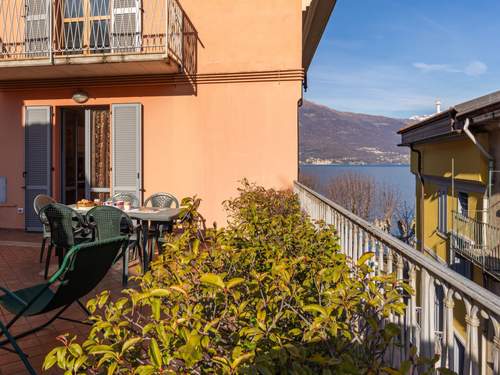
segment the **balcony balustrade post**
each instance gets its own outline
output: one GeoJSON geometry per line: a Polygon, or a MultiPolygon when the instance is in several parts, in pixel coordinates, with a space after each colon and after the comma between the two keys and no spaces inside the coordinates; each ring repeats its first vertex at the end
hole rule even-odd
{"type": "Polygon", "coordinates": [[[430,358],[434,355],[431,344],[431,341],[435,335],[431,335],[431,331],[433,332],[431,325],[431,311],[433,312],[434,301],[431,298],[430,291],[432,283],[431,278],[427,270],[423,269],[421,271],[421,331],[420,346],[423,356],[430,358]]]}
{"type": "MultiPolygon", "coordinates": [[[[404,330],[404,315],[397,314],[396,316],[397,324],[400,326],[399,344],[396,348],[395,357],[395,364],[398,368],[403,359],[404,359],[406,355],[405,350],[406,333],[404,330]]],[[[398,254],[396,256],[396,275],[398,280],[404,280],[404,261],[403,257],[398,254]]]]}
{"type": "Polygon", "coordinates": [[[376,245],[376,241],[374,237],[372,236],[371,235],[369,240],[370,242],[369,247],[370,245],[370,251],[373,252],[374,256],[373,260],[374,266],[374,271],[375,275],[379,275],[379,268],[376,256],[377,252],[376,245]]]}
{"type": "Polygon", "coordinates": [[[454,363],[454,311],[454,290],[451,288],[447,288],[444,301],[445,312],[444,321],[445,326],[444,331],[446,343],[446,350],[443,350],[443,354],[447,356],[445,359],[444,364],[447,368],[451,368],[454,363]]]}
{"type": "MultiPolygon", "coordinates": [[[[388,249],[387,250],[387,254],[386,273],[388,274],[392,274],[393,272],[393,254],[392,249],[388,246],[384,248],[388,249]]],[[[390,322],[394,322],[394,315],[391,313],[389,316],[389,320],[390,322]]]]}
{"type": "Polygon", "coordinates": [[[491,321],[493,326],[493,331],[494,333],[492,353],[493,365],[493,374],[495,375],[499,375],[500,373],[500,324],[497,319],[496,317],[490,316],[491,321]]]}
{"type": "Polygon", "coordinates": [[[379,274],[383,274],[384,272],[384,246],[382,243],[378,241],[379,244],[378,249],[378,258],[379,274]]]}
{"type": "Polygon", "coordinates": [[[345,237],[346,230],[345,225],[345,219],[342,215],[340,218],[340,229],[339,234],[340,232],[340,237],[341,251],[345,254],[347,254],[346,244],[345,237]]]}
{"type": "Polygon", "coordinates": [[[352,258],[353,255],[352,250],[352,224],[347,218],[346,221],[347,223],[346,228],[346,254],[352,258]]]}
{"type": "Polygon", "coordinates": [[[407,341],[407,352],[409,352],[411,345],[417,345],[416,333],[417,329],[417,304],[416,289],[417,277],[416,266],[409,261],[409,284],[414,292],[410,296],[407,308],[407,325],[410,331],[409,333],[409,337],[407,341]]]}
{"type": "Polygon", "coordinates": [[[479,352],[478,333],[480,322],[477,316],[478,308],[472,305],[464,298],[467,313],[465,318],[466,326],[466,337],[465,358],[464,363],[465,373],[469,373],[472,375],[479,375],[479,352]]]}
{"type": "Polygon", "coordinates": [[[358,247],[359,231],[357,226],[355,225],[353,225],[353,232],[352,230],[353,237],[352,239],[353,253],[352,257],[354,261],[357,261],[358,257],[358,251],[359,251],[358,247]]]}

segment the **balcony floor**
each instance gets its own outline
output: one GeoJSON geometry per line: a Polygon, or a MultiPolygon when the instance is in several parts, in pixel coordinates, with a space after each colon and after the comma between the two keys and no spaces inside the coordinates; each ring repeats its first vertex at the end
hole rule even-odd
{"type": "MultiPolygon", "coordinates": [[[[43,282],[43,264],[38,263],[41,239],[40,235],[26,233],[22,231],[0,230],[0,285],[13,290],[34,285],[43,282]]],[[[29,357],[30,361],[37,372],[42,373],[41,368],[45,355],[58,343],[55,338],[59,335],[66,333],[76,334],[80,336],[86,333],[90,327],[57,319],[53,324],[41,331],[18,341],[21,348],[29,357]]],[[[16,375],[26,374],[25,368],[17,355],[0,349],[0,375],[16,375]]],[[[121,289],[121,269],[122,263],[118,262],[98,287],[86,297],[85,301],[100,291],[107,289],[112,291],[115,297],[121,289]]],[[[18,333],[44,322],[51,314],[45,316],[22,318],[14,326],[13,333],[18,333]]],[[[75,319],[82,320],[86,317],[78,306],[72,306],[63,316],[75,319]]],[[[5,322],[11,316],[0,308],[0,319],[5,322]]],[[[134,274],[137,269],[132,267],[129,274],[134,274]]],[[[46,374],[55,374],[61,372],[51,371],[46,374]]],[[[57,262],[53,257],[53,265],[57,262]]]]}
{"type": "Polygon", "coordinates": [[[66,56],[56,57],[53,64],[46,58],[39,59],[16,61],[2,61],[0,58],[0,82],[5,81],[19,81],[49,79],[68,78],[103,77],[112,76],[127,76],[157,74],[169,74],[179,72],[179,65],[170,59],[166,59],[163,54],[133,54],[129,55],[98,55],[76,56],[66,56]]]}

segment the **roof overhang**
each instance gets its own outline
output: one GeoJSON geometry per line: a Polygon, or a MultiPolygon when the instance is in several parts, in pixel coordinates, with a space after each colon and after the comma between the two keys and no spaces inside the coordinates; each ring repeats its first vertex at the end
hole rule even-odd
{"type": "Polygon", "coordinates": [[[454,136],[461,133],[466,119],[469,119],[472,127],[479,131],[487,131],[488,125],[500,123],[500,90],[499,91],[459,104],[445,111],[432,116],[422,121],[408,126],[402,129],[398,133],[402,136],[401,146],[408,146],[412,144],[428,142],[443,138],[454,136]]]}
{"type": "Polygon", "coordinates": [[[328,22],[336,4],[336,0],[302,0],[302,6],[303,24],[302,49],[303,53],[302,64],[305,71],[307,71],[311,63],[328,22]]]}

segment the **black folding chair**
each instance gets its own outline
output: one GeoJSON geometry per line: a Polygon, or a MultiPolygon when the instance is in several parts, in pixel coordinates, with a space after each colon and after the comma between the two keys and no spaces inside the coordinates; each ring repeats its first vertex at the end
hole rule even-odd
{"type": "Polygon", "coordinates": [[[33,375],[37,374],[28,360],[26,355],[17,344],[17,340],[37,332],[49,325],[57,319],[67,320],[73,322],[82,323],[82,321],[61,317],[61,314],[76,302],[88,316],[88,311],[80,300],[97,286],[111,268],[121,249],[128,240],[127,236],[121,236],[106,240],[81,244],[72,247],[66,255],[59,270],[45,283],[13,292],[0,286],[0,290],[5,293],[0,298],[0,306],[15,316],[7,323],[0,322],[1,336],[5,335],[6,339],[0,342],[0,349],[16,352],[24,364],[29,373],[33,375]],[[37,327],[13,336],[9,331],[19,318],[35,316],[50,312],[55,310],[59,311],[45,323],[37,327]],[[11,343],[13,350],[4,346],[11,343]],[[55,285],[55,291],[50,287],[55,285]]]}

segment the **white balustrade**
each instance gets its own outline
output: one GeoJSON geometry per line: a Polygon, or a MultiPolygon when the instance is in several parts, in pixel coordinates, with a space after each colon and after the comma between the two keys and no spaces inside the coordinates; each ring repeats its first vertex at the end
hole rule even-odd
{"type": "Polygon", "coordinates": [[[404,299],[407,304],[404,316],[391,316],[390,320],[402,327],[400,345],[391,350],[393,364],[397,365],[408,356],[412,347],[416,347],[420,354],[430,357],[437,353],[442,357],[437,366],[444,366],[458,371],[455,365],[460,362],[456,356],[459,352],[456,347],[456,339],[460,333],[457,325],[465,324],[465,337],[460,337],[465,343],[462,373],[474,375],[485,374],[500,375],[500,297],[454,271],[428,256],[423,254],[337,204],[299,183],[295,183],[295,189],[304,211],[308,213],[312,220],[325,220],[331,218],[329,222],[334,225],[342,252],[356,261],[365,252],[370,251],[376,254],[373,263],[377,275],[394,272],[399,279],[403,279],[417,292],[404,299]],[[436,298],[438,303],[442,308],[436,309],[436,298]],[[443,292],[437,293],[437,286],[443,292]]]}

